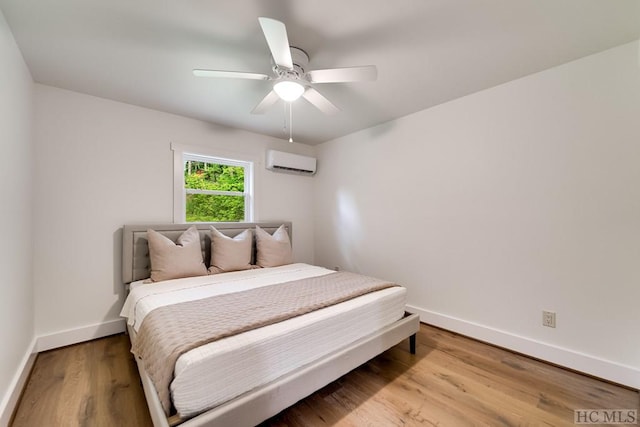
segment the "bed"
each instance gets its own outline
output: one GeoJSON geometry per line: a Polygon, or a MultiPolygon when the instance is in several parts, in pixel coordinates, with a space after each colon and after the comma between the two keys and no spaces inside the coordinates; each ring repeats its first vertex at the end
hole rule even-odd
{"type": "MultiPolygon", "coordinates": [[[[269,418],[405,339],[410,338],[411,353],[415,353],[415,335],[419,328],[419,316],[404,312],[406,289],[395,286],[382,288],[320,309],[201,345],[180,355],[175,363],[170,386],[172,413],[167,414],[161,398],[142,360],[135,357],[154,426],[251,426],[269,418]]],[[[187,303],[198,298],[240,295],[239,290],[267,287],[273,285],[285,286],[301,280],[333,281],[335,272],[321,267],[297,263],[188,278],[181,278],[150,284],[143,282],[151,275],[147,230],[152,229],[175,242],[188,227],[196,226],[199,237],[200,250],[204,260],[211,260],[211,224],[155,224],[125,225],[123,229],[123,281],[128,285],[129,293],[122,313],[127,319],[127,329],[134,349],[144,319],[157,308],[177,303],[187,303]]],[[[291,222],[215,223],[215,228],[224,235],[234,237],[246,230],[258,227],[271,234],[283,227],[290,239],[293,231],[291,222]]],[[[252,263],[256,262],[255,237],[252,248],[252,263]]]]}

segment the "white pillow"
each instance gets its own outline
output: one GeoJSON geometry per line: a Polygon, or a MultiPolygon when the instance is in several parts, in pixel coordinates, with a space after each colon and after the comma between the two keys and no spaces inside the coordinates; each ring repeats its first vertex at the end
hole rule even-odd
{"type": "Polygon", "coordinates": [[[192,226],[178,237],[176,244],[170,239],[154,230],[147,230],[147,236],[149,247],[151,266],[151,280],[155,282],[179,278],[207,275],[207,270],[203,260],[199,233],[196,227],[192,226]]]}
{"type": "Polygon", "coordinates": [[[223,234],[211,225],[211,259],[209,273],[214,274],[234,271],[251,269],[252,241],[253,235],[250,229],[245,230],[233,238],[227,236],[223,234]]]}
{"type": "Polygon", "coordinates": [[[282,225],[271,235],[256,225],[256,243],[257,247],[256,264],[261,267],[272,267],[289,264],[293,263],[292,249],[290,239],[285,227],[282,225]]]}

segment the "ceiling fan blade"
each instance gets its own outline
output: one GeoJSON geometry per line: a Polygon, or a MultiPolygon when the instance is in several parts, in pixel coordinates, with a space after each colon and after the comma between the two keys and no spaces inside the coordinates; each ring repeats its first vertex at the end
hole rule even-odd
{"type": "Polygon", "coordinates": [[[255,80],[267,80],[270,78],[268,75],[257,73],[240,72],[232,71],[209,70],[199,69],[194,69],[193,72],[194,75],[200,77],[228,78],[252,79],[255,80]]]}
{"type": "Polygon", "coordinates": [[[281,22],[270,18],[258,17],[261,26],[274,61],[277,65],[292,70],[293,66],[289,42],[285,25],[281,22]]]}
{"type": "Polygon", "coordinates": [[[313,70],[306,73],[308,80],[312,83],[335,83],[346,82],[369,81],[375,81],[377,78],[377,69],[375,65],[370,65],[368,66],[361,66],[342,68],[315,70],[313,70]]]}
{"type": "Polygon", "coordinates": [[[328,115],[333,115],[339,112],[341,110],[337,107],[326,98],[313,88],[309,88],[302,95],[306,100],[317,108],[324,113],[328,115]]]}
{"type": "Polygon", "coordinates": [[[262,100],[251,112],[251,114],[261,114],[265,113],[267,109],[277,102],[280,98],[272,89],[262,100]]]}

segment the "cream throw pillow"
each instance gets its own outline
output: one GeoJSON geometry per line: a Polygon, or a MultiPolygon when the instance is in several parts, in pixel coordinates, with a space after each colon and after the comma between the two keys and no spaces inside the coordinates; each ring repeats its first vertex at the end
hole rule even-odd
{"type": "Polygon", "coordinates": [[[271,235],[256,225],[256,241],[257,249],[256,262],[259,267],[272,267],[289,264],[293,262],[291,243],[286,228],[282,225],[271,235]]]}
{"type": "Polygon", "coordinates": [[[252,241],[252,231],[249,229],[245,230],[233,238],[227,236],[223,234],[211,225],[211,259],[209,273],[214,274],[234,271],[251,269],[252,241]]]}
{"type": "Polygon", "coordinates": [[[179,278],[197,276],[207,275],[207,270],[203,260],[199,233],[196,227],[192,226],[179,236],[176,243],[165,236],[151,229],[147,230],[147,236],[149,247],[151,266],[151,280],[155,282],[179,278]]]}

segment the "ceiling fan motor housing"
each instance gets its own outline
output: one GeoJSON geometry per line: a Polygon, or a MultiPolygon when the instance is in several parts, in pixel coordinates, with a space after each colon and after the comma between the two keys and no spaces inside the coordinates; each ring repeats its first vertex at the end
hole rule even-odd
{"type": "Polygon", "coordinates": [[[296,47],[290,46],[290,50],[292,58],[293,69],[291,70],[274,65],[273,69],[279,79],[300,80],[304,80],[305,71],[309,62],[308,54],[303,50],[296,47]]]}
{"type": "Polygon", "coordinates": [[[304,79],[304,74],[309,62],[309,58],[307,53],[303,50],[299,48],[290,46],[291,55],[292,57],[293,69],[291,70],[275,65],[274,64],[273,69],[278,78],[291,79],[293,80],[304,79]]]}
{"type": "Polygon", "coordinates": [[[290,49],[292,58],[292,62],[296,71],[303,75],[308,65],[309,61],[309,57],[307,53],[303,50],[296,47],[290,46],[290,49]]]}

